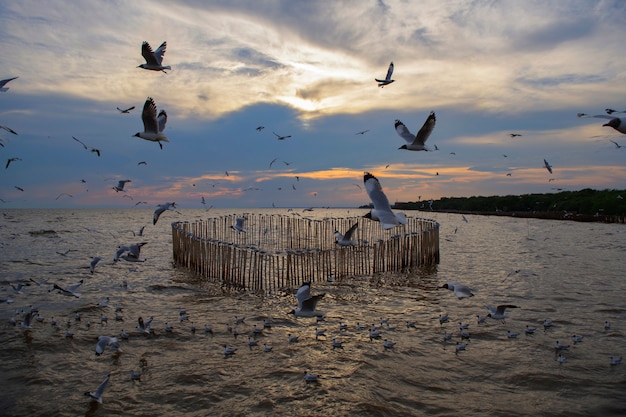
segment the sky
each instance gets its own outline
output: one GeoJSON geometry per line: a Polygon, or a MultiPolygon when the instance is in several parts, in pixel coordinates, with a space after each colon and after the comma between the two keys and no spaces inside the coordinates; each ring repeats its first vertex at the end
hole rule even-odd
{"type": "Polygon", "coordinates": [[[375,174],[391,202],[460,197],[556,192],[562,190],[626,188],[626,135],[604,126],[605,119],[576,117],[577,113],[602,114],[606,108],[626,111],[626,2],[621,1],[353,0],[342,1],[268,0],[68,1],[54,0],[0,2],[0,79],[17,76],[0,95],[0,125],[12,128],[18,135],[0,129],[0,208],[151,207],[174,200],[181,208],[310,207],[356,207],[370,202],[363,186],[363,172],[375,174]],[[147,96],[168,113],[164,146],[132,136],[143,129],[141,111],[147,96]],[[415,134],[433,110],[438,121],[426,145],[440,149],[429,153],[399,150],[405,142],[393,129],[398,118],[415,134]],[[163,63],[173,68],[165,73],[142,69],[141,43],[145,40],[154,48],[168,41],[163,63]],[[394,61],[393,83],[380,89],[373,78],[383,78],[394,61]],[[112,188],[119,180],[131,180],[121,193],[112,188]],[[74,140],[73,136],[101,152],[100,157],[74,140]],[[554,167],[551,175],[544,167],[544,158],[554,167]],[[125,115],[115,108],[136,107],[125,115]],[[292,137],[280,141],[274,134],[292,137]]]}

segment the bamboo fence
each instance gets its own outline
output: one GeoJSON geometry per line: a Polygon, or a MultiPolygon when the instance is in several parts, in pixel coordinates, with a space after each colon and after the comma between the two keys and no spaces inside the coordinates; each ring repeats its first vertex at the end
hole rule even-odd
{"type": "Polygon", "coordinates": [[[407,217],[408,223],[386,231],[382,229],[379,223],[361,217],[333,218],[317,220],[274,214],[246,214],[244,225],[246,233],[238,232],[232,228],[239,216],[229,215],[191,222],[172,222],[173,259],[175,263],[213,281],[241,289],[270,292],[280,289],[296,287],[307,281],[316,282],[358,276],[366,276],[389,271],[399,271],[418,266],[427,266],[439,263],[439,225],[435,220],[407,217]],[[338,230],[343,233],[358,221],[358,227],[353,236],[356,246],[340,246],[335,243],[334,232],[338,230]]]}

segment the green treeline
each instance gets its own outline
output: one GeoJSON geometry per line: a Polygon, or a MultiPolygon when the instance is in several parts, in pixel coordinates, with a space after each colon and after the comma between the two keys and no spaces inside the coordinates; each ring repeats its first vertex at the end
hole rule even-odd
{"type": "MultiPolygon", "coordinates": [[[[579,191],[564,191],[556,193],[497,196],[447,197],[432,201],[432,211],[483,212],[521,212],[544,213],[569,213],[573,215],[626,216],[626,190],[602,190],[584,189],[579,191]]],[[[422,201],[416,202],[396,203],[393,208],[411,210],[430,210],[429,202],[422,201]]]]}

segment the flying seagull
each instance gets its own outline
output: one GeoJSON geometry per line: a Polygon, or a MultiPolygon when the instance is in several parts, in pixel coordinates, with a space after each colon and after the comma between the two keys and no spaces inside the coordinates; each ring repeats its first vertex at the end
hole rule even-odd
{"type": "Polygon", "coordinates": [[[8,88],[10,87],[4,87],[7,83],[18,78],[17,75],[16,77],[8,78],[9,79],[0,80],[0,90],[1,92],[5,92],[10,89],[8,88]]]}
{"type": "Polygon", "coordinates": [[[466,285],[455,282],[449,282],[444,284],[439,288],[444,288],[453,291],[455,296],[459,299],[467,298],[473,296],[474,296],[470,287],[466,286],[466,285]]]}
{"type": "Polygon", "coordinates": [[[356,246],[356,242],[352,240],[352,236],[356,230],[358,226],[358,223],[356,223],[352,226],[351,226],[349,230],[343,235],[338,231],[336,230],[334,234],[334,235],[336,239],[336,244],[337,244],[341,246],[356,246]]]}
{"type": "Polygon", "coordinates": [[[551,174],[553,173],[552,166],[548,163],[546,159],[542,160],[544,161],[544,166],[549,172],[551,174]]]}
{"type": "Polygon", "coordinates": [[[289,138],[291,138],[291,135],[283,136],[280,135],[274,132],[273,133],[276,137],[277,135],[277,139],[279,140],[283,140],[289,138]]]}
{"type": "Polygon", "coordinates": [[[165,70],[171,70],[171,66],[163,66],[162,62],[166,49],[168,43],[164,42],[154,52],[148,42],[144,41],[142,44],[142,48],[141,52],[143,57],[147,62],[138,66],[138,67],[149,70],[157,71],[161,71],[165,73],[165,70]]]}
{"type": "Polygon", "coordinates": [[[9,166],[12,162],[17,161],[22,161],[22,159],[18,157],[8,158],[5,168],[6,169],[8,169],[9,166]]]}
{"type": "Polygon", "coordinates": [[[155,210],[153,217],[153,224],[154,226],[157,222],[161,214],[165,211],[170,209],[170,207],[175,208],[175,202],[170,203],[168,202],[157,206],[159,207],[155,210]]]}
{"type": "Polygon", "coordinates": [[[84,395],[89,396],[92,400],[97,402],[102,405],[102,396],[105,390],[110,378],[110,374],[108,374],[106,378],[102,381],[95,392],[85,392],[84,395]]]}
{"type": "Polygon", "coordinates": [[[414,151],[428,151],[432,150],[425,146],[425,143],[431,134],[435,126],[436,122],[435,114],[432,110],[422,127],[415,136],[414,136],[400,120],[395,120],[395,127],[397,134],[405,140],[407,144],[400,147],[399,149],[402,149],[414,151]]]}
{"type": "Polygon", "coordinates": [[[129,182],[133,182],[130,180],[119,180],[117,185],[112,187],[116,192],[125,191],[124,188],[125,184],[129,182]]]}
{"type": "Polygon", "coordinates": [[[258,126],[256,129],[256,131],[260,131],[259,132],[261,131],[266,127],[262,126],[258,126]]]}
{"type": "Polygon", "coordinates": [[[161,110],[157,118],[157,108],[154,100],[150,97],[148,97],[145,102],[142,113],[142,119],[144,127],[144,132],[137,132],[134,136],[150,141],[157,142],[162,150],[162,146],[161,142],[169,142],[169,140],[163,133],[167,120],[167,115],[165,111],[161,110]]]}
{"type": "Polygon", "coordinates": [[[402,224],[408,224],[405,215],[401,213],[394,213],[392,210],[388,200],[377,178],[368,172],[365,172],[364,177],[364,182],[366,190],[370,199],[374,205],[374,209],[362,217],[381,222],[382,229],[389,229],[402,224]]]}
{"type": "Polygon", "coordinates": [[[310,291],[311,283],[306,281],[298,290],[296,294],[296,297],[298,301],[298,307],[295,309],[289,312],[289,314],[293,314],[296,316],[305,317],[324,316],[324,312],[315,309],[318,302],[320,300],[325,296],[325,293],[319,294],[312,297],[310,291]]]}
{"type": "Polygon", "coordinates": [[[124,109],[120,109],[122,108],[117,107],[117,110],[121,112],[119,113],[126,114],[130,113],[130,111],[136,108],[135,107],[135,106],[131,106],[131,107],[124,109]]]}
{"type": "Polygon", "coordinates": [[[53,284],[53,290],[58,290],[59,293],[66,296],[72,296],[78,298],[80,298],[81,294],[76,292],[81,285],[83,284],[84,280],[81,279],[80,281],[64,288],[59,286],[58,284],[53,284]]]}
{"type": "Polygon", "coordinates": [[[247,233],[247,228],[246,230],[243,226],[245,219],[244,217],[238,217],[236,220],[236,224],[231,226],[232,229],[238,232],[243,233],[247,233]]]}
{"type": "Polygon", "coordinates": [[[615,145],[617,149],[619,149],[625,146],[621,145],[620,145],[616,142],[612,140],[609,141],[611,142],[615,145]]]}
{"type": "Polygon", "coordinates": [[[490,312],[490,313],[486,316],[493,319],[500,320],[504,323],[504,319],[507,317],[504,313],[507,308],[518,308],[518,306],[512,305],[499,305],[495,308],[489,305],[485,305],[490,312]]]}
{"type": "Polygon", "coordinates": [[[363,135],[368,132],[369,132],[369,129],[361,131],[360,131],[354,134],[357,135],[363,135]]]}
{"type": "Polygon", "coordinates": [[[508,135],[512,138],[521,136],[523,135],[515,133],[511,133],[508,135]]]}
{"type": "Polygon", "coordinates": [[[396,80],[391,79],[394,70],[394,66],[393,61],[389,64],[388,70],[385,79],[381,79],[375,78],[375,81],[379,83],[377,87],[383,87],[390,84],[394,82],[396,80]]]}
{"type": "Polygon", "coordinates": [[[614,128],[617,131],[621,133],[626,134],[626,117],[615,117],[611,115],[591,115],[584,113],[579,113],[576,115],[580,118],[598,118],[609,119],[609,121],[601,126],[606,126],[614,128]]]}
{"type": "Polygon", "coordinates": [[[92,148],[88,146],[83,142],[77,138],[73,136],[72,137],[72,138],[83,146],[84,148],[85,149],[95,153],[100,157],[100,150],[95,148],[92,148]]]}

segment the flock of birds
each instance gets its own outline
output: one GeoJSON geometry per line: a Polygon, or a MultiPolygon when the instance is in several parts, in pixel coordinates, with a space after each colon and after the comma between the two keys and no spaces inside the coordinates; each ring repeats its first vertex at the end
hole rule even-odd
{"type": "MultiPolygon", "coordinates": [[[[163,150],[163,144],[170,141],[164,132],[168,117],[166,111],[162,109],[158,112],[156,103],[152,97],[147,97],[143,106],[141,117],[143,124],[143,131],[136,132],[133,136],[145,140],[158,143],[159,147],[163,150]]],[[[425,144],[436,126],[436,117],[435,112],[431,111],[423,125],[416,134],[412,133],[402,121],[396,119],[394,125],[397,135],[407,142],[398,149],[413,151],[436,151],[440,149],[435,145],[431,148],[425,144]]],[[[141,48],[141,53],[145,61],[137,67],[147,70],[166,73],[166,70],[171,70],[171,66],[162,64],[168,43],[164,42],[154,51],[149,43],[144,41],[141,48]]],[[[626,117],[619,117],[615,115],[626,112],[613,109],[606,109],[606,114],[592,115],[584,113],[578,113],[578,117],[585,118],[601,118],[609,120],[603,126],[611,127],[622,134],[626,134],[626,117]]],[[[392,78],[394,70],[394,63],[390,62],[385,78],[374,78],[379,87],[385,87],[397,81],[392,78]]],[[[82,140],[72,136],[74,140],[78,142],[87,150],[101,156],[101,150],[87,145],[82,140]]],[[[12,77],[0,81],[0,92],[6,92],[9,88],[4,85],[19,77],[12,77]]],[[[19,157],[7,158],[5,169],[9,168],[12,163],[23,160],[19,157]]],[[[116,107],[121,114],[129,114],[136,106],[131,106],[124,108],[116,107]]],[[[272,131],[278,140],[285,140],[292,137],[291,135],[282,135],[272,131]]],[[[0,125],[0,128],[12,134],[17,135],[16,131],[7,126],[0,125]]],[[[551,175],[554,169],[545,158],[544,166],[551,175]]],[[[624,146],[613,140],[610,140],[618,150],[624,146]]],[[[61,193],[57,199],[63,196],[73,197],[70,193],[61,193]]],[[[510,133],[511,139],[522,135],[518,133],[510,133]]],[[[259,132],[265,129],[265,126],[259,126],[255,129],[259,132]]],[[[362,135],[370,130],[362,130],[355,134],[362,135]]],[[[19,191],[24,191],[23,187],[15,186],[19,191]]],[[[5,147],[2,139],[0,137],[0,146],[5,147]]],[[[270,168],[277,159],[276,157],[270,164],[270,168]]],[[[260,189],[252,187],[244,190],[255,189],[260,189]]],[[[147,164],[143,160],[140,164],[147,164]]],[[[226,176],[230,175],[226,170],[226,176]]],[[[508,172],[506,176],[512,176],[508,172]]],[[[295,185],[291,186],[295,190],[295,185]]],[[[146,202],[137,202],[141,204],[146,202]]]]}
{"type": "MultiPolygon", "coordinates": [[[[407,223],[405,215],[393,211],[378,179],[369,172],[364,172],[364,185],[373,207],[364,217],[380,223],[385,230],[407,223]]],[[[164,133],[167,121],[167,112],[162,109],[158,113],[156,104],[152,97],[147,97],[142,112],[143,131],[137,132],[134,136],[148,141],[155,142],[163,149],[163,144],[170,141],[164,133]]],[[[395,131],[406,143],[398,149],[413,151],[434,151],[425,145],[436,124],[436,115],[431,111],[422,127],[415,135],[399,120],[395,120],[395,131]]],[[[316,309],[325,294],[311,295],[311,283],[305,283],[296,292],[297,306],[291,312],[295,317],[316,318],[316,323],[324,323],[326,314],[316,309]]],[[[165,41],[154,52],[147,42],[142,43],[142,55],[146,62],[138,66],[147,70],[165,72],[172,68],[162,64],[167,45],[165,41]]],[[[119,336],[100,335],[95,345],[95,355],[103,355],[107,349],[117,352],[122,352],[120,341],[129,338],[128,334],[122,330],[119,336]]],[[[113,261],[142,262],[146,260],[141,257],[141,248],[145,242],[119,246],[113,261]]],[[[368,326],[357,323],[356,330],[366,332],[370,341],[383,339],[382,333],[394,331],[387,319],[381,319],[379,325],[372,324],[368,326]]],[[[577,117],[591,117],[609,119],[604,125],[626,135],[626,118],[613,116],[614,113],[626,113],[607,108],[607,115],[591,115],[580,113],[577,117]]],[[[21,319],[20,328],[30,332],[35,322],[43,320],[38,309],[32,307],[15,312],[21,319]]],[[[477,314],[477,325],[483,324],[487,318],[505,323],[505,311],[519,307],[508,303],[496,307],[486,306],[489,312],[484,318],[477,314]]],[[[80,289],[85,280],[64,287],[55,283],[50,290],[69,297],[81,298],[80,289]]],[[[453,291],[455,296],[460,299],[468,298],[474,295],[469,287],[458,283],[446,283],[441,287],[453,291]]],[[[336,243],[341,246],[356,245],[352,237],[359,224],[355,224],[343,234],[339,231],[334,232],[336,243]]],[[[457,353],[467,349],[469,336],[468,325],[459,322],[459,340],[454,348],[457,353]]],[[[103,394],[112,375],[108,374],[96,389],[85,393],[95,402],[102,403],[103,394]]],[[[263,322],[263,329],[255,325],[248,337],[247,345],[251,349],[258,345],[256,337],[272,325],[270,320],[263,322]]],[[[139,316],[137,328],[139,334],[148,337],[155,334],[152,324],[152,317],[145,321],[139,316]]],[[[153,226],[163,213],[176,207],[174,201],[158,205],[153,215],[153,226]]],[[[393,84],[394,65],[392,61],[384,79],[375,79],[380,88],[393,84]]],[[[564,352],[571,346],[557,341],[554,346],[559,364],[567,361],[564,352]]],[[[244,318],[236,318],[234,327],[228,324],[228,332],[237,336],[239,327],[244,325],[244,318]]],[[[236,355],[238,348],[224,344],[223,353],[226,358],[236,355]]],[[[310,382],[319,381],[319,376],[308,370],[303,372],[305,381],[310,382]]],[[[117,192],[123,192],[130,179],[120,180],[112,188],[117,192]]],[[[342,349],[345,342],[339,337],[332,337],[332,349],[342,349]]],[[[244,218],[239,218],[233,228],[236,232],[245,233],[244,218]]],[[[88,146],[78,138],[72,137],[87,150],[101,156],[101,150],[88,146]]],[[[316,327],[314,337],[318,340],[326,338],[326,330],[316,327]]],[[[94,273],[96,266],[102,258],[94,256],[89,266],[90,272],[94,273]]],[[[384,338],[383,349],[394,349],[396,342],[384,338]]],[[[14,294],[22,294],[25,283],[12,285],[14,294]]],[[[5,92],[9,89],[4,86],[18,76],[0,81],[0,91],[5,92]]],[[[438,317],[442,327],[451,320],[446,313],[438,317]]],[[[344,334],[348,327],[346,323],[339,322],[338,335],[344,334]]],[[[14,162],[22,161],[18,156],[7,159],[5,170],[14,162]]],[[[619,365],[622,358],[610,357],[610,366],[619,365]]],[[[140,374],[131,369],[130,380],[140,380],[140,374]]],[[[582,336],[572,335],[572,344],[582,343],[582,336]]],[[[133,110],[132,106],[127,108],[116,108],[120,113],[127,114],[133,110]]],[[[443,338],[446,343],[453,338],[453,333],[444,332],[443,338]]],[[[522,331],[529,336],[535,331],[534,327],[528,326],[522,331]]],[[[298,343],[298,336],[289,334],[288,343],[298,343]]],[[[188,320],[187,312],[180,310],[180,322],[188,320]]],[[[416,322],[406,321],[406,329],[416,328],[416,322]]],[[[281,141],[292,137],[271,132],[281,141]]],[[[552,166],[544,158],[544,167],[552,174],[552,166]]],[[[553,324],[547,320],[542,324],[546,332],[553,324]]],[[[215,331],[207,324],[203,331],[212,335],[215,331]]],[[[521,334],[508,331],[507,338],[516,338],[521,334]]],[[[71,325],[68,321],[66,337],[72,337],[71,325]]],[[[263,347],[263,352],[272,352],[272,347],[266,343],[263,347]]],[[[0,125],[2,129],[17,136],[13,129],[0,125]]],[[[166,323],[164,332],[172,332],[174,328],[166,323]]],[[[61,328],[61,324],[50,318],[52,325],[61,328]]],[[[13,299],[3,298],[0,302],[11,303],[13,299]]],[[[18,319],[11,317],[12,324],[17,326],[18,319]]],[[[262,131],[265,127],[259,126],[255,130],[262,131]]],[[[190,331],[196,332],[193,323],[190,331]]],[[[366,134],[366,129],[356,134],[366,134]]],[[[103,314],[101,323],[107,319],[103,314]]],[[[605,329],[611,328],[607,321],[605,329]]],[[[510,137],[521,136],[512,133],[510,137]]],[[[108,300],[101,305],[108,306],[108,300]]],[[[623,147],[613,141],[618,148],[623,147]]],[[[116,310],[116,318],[121,310],[116,310]]],[[[76,321],[81,320],[77,314],[76,321]]]]}

